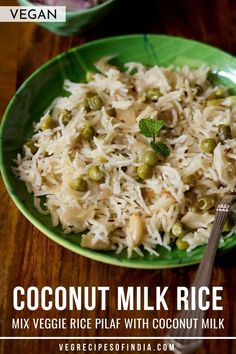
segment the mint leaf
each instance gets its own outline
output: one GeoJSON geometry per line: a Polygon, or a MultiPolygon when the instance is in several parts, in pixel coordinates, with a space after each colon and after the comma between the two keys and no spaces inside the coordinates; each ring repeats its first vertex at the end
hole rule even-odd
{"type": "Polygon", "coordinates": [[[170,154],[170,150],[166,144],[160,142],[156,142],[152,141],[150,144],[150,145],[155,152],[159,155],[166,159],[170,154]]]}
{"type": "Polygon", "coordinates": [[[162,120],[156,120],[148,118],[145,118],[140,120],[139,125],[140,133],[145,136],[148,137],[152,137],[158,134],[161,129],[164,125],[164,121],[162,120]]]}
{"type": "Polygon", "coordinates": [[[151,137],[154,139],[149,143],[152,148],[156,153],[164,158],[167,158],[170,154],[170,150],[167,145],[161,142],[155,142],[155,137],[160,131],[164,125],[164,121],[162,120],[156,120],[149,118],[145,118],[140,120],[139,125],[140,133],[146,137],[151,137]]]}

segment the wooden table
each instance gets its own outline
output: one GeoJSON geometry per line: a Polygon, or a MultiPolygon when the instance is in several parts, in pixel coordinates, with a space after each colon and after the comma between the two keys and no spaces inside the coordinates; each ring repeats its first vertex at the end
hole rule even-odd
{"type": "MultiPolygon", "coordinates": [[[[18,210],[10,199],[3,184],[1,182],[0,192],[0,336],[46,336],[50,335],[77,336],[127,336],[154,336],[164,334],[155,330],[109,330],[76,330],[52,331],[30,329],[21,331],[11,329],[11,320],[15,317],[94,317],[105,317],[109,319],[121,316],[146,317],[150,319],[156,316],[167,318],[175,315],[175,286],[180,285],[189,286],[197,266],[166,270],[135,270],[115,267],[93,261],[73,253],[54,243],[32,226],[18,210]],[[156,313],[141,310],[133,314],[116,313],[114,297],[110,298],[108,311],[64,311],[60,312],[54,311],[45,312],[40,310],[32,312],[25,310],[19,313],[13,310],[12,301],[12,289],[18,285],[27,288],[31,286],[42,287],[48,285],[54,289],[58,286],[109,286],[113,295],[117,286],[149,286],[151,291],[156,286],[170,286],[169,300],[170,310],[156,313]]],[[[106,20],[98,27],[84,35],[68,38],[63,38],[50,33],[34,24],[0,24],[0,114],[2,114],[16,89],[35,69],[60,52],[89,40],[107,36],[129,33],[163,33],[193,38],[219,47],[236,55],[236,0],[163,0],[147,0],[143,2],[122,1],[115,14],[106,20]]],[[[205,336],[236,336],[236,300],[235,296],[236,280],[235,274],[236,258],[236,250],[230,253],[217,259],[213,273],[213,285],[222,285],[224,289],[223,299],[224,311],[208,311],[208,317],[224,317],[225,330],[207,330],[205,336]]],[[[59,352],[57,340],[0,340],[0,354],[36,354],[43,353],[50,354],[59,352]]],[[[195,353],[230,354],[236,353],[236,340],[205,340],[204,347],[195,353]]],[[[1,0],[0,5],[14,4],[14,1],[1,0]]],[[[150,293],[150,301],[154,301],[154,293],[150,293]]],[[[59,341],[64,343],[69,341],[59,341]]]]}

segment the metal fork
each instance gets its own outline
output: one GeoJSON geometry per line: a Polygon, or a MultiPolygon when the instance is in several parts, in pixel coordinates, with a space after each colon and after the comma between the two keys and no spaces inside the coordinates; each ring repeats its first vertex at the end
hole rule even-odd
{"type": "MultiPolygon", "coordinates": [[[[233,198],[233,196],[228,196],[223,198],[216,208],[216,213],[208,243],[205,250],[204,256],[200,264],[193,282],[192,287],[195,287],[197,294],[200,287],[204,286],[208,287],[210,282],[213,265],[222,230],[225,220],[230,210],[230,206],[233,198]]],[[[175,350],[173,351],[177,354],[186,354],[191,352],[202,346],[203,342],[202,339],[196,339],[196,337],[203,337],[202,321],[205,316],[206,311],[201,310],[197,306],[196,310],[182,310],[177,316],[178,319],[186,319],[197,318],[196,325],[189,329],[187,328],[173,329],[168,332],[166,341],[175,345],[175,350]],[[192,340],[191,337],[195,337],[192,340]]],[[[206,298],[203,295],[203,302],[206,298]]]]}

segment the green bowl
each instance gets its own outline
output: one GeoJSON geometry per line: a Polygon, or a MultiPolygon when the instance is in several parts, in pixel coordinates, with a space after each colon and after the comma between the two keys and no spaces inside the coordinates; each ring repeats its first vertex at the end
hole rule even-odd
{"type": "MultiPolygon", "coordinates": [[[[117,0],[108,0],[101,4],[91,8],[79,11],[70,11],[66,12],[66,22],[52,22],[48,23],[44,22],[39,22],[38,24],[52,32],[60,35],[67,36],[73,35],[77,33],[81,33],[86,31],[97,25],[101,20],[109,14],[117,0]]],[[[27,0],[17,0],[21,6],[34,6],[35,4],[27,0]]]]}
{"type": "MultiPolygon", "coordinates": [[[[60,227],[53,227],[49,216],[42,215],[33,207],[33,197],[27,191],[25,185],[14,176],[11,169],[14,159],[25,141],[32,133],[32,122],[37,121],[55,97],[65,94],[63,90],[63,82],[65,78],[78,82],[85,79],[85,75],[88,70],[95,70],[93,63],[103,56],[111,55],[116,56],[115,64],[121,66],[128,61],[138,61],[148,65],[158,64],[164,66],[171,65],[180,66],[187,64],[191,67],[195,67],[203,63],[216,66],[217,72],[215,79],[235,90],[236,74],[236,59],[218,49],[193,41],[175,37],[160,35],[131,35],[104,39],[92,42],[72,49],[54,58],[34,72],[21,86],[9,104],[3,118],[0,133],[0,166],[4,182],[11,197],[21,211],[36,227],[50,238],[61,245],[77,253],[90,258],[115,265],[137,268],[163,268],[184,266],[196,263],[201,260],[205,247],[198,247],[189,253],[174,248],[171,252],[161,247],[157,248],[161,257],[152,256],[145,252],[143,257],[134,254],[131,259],[127,259],[127,253],[125,249],[119,256],[113,252],[98,252],[86,249],[80,247],[80,235],[76,234],[64,235],[60,227]]],[[[220,253],[233,249],[236,244],[236,234],[225,239],[219,246],[220,253]]]]}

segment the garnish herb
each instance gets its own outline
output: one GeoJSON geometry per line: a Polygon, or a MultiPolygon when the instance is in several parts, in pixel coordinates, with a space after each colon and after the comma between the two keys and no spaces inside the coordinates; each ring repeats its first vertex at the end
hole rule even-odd
{"type": "Polygon", "coordinates": [[[164,121],[162,120],[156,120],[148,118],[145,118],[140,120],[139,125],[140,133],[145,136],[148,137],[153,137],[153,140],[155,140],[155,137],[159,132],[164,125],[164,121]]]}
{"type": "Polygon", "coordinates": [[[152,137],[153,140],[150,143],[151,148],[159,155],[166,159],[169,155],[170,154],[170,150],[167,145],[161,142],[156,142],[155,139],[164,125],[164,121],[162,120],[156,120],[148,118],[145,118],[140,120],[139,125],[140,133],[146,137],[152,137]]]}
{"type": "Polygon", "coordinates": [[[159,155],[166,159],[170,154],[170,150],[167,145],[161,142],[159,142],[151,141],[150,145],[155,152],[159,155]]]}

